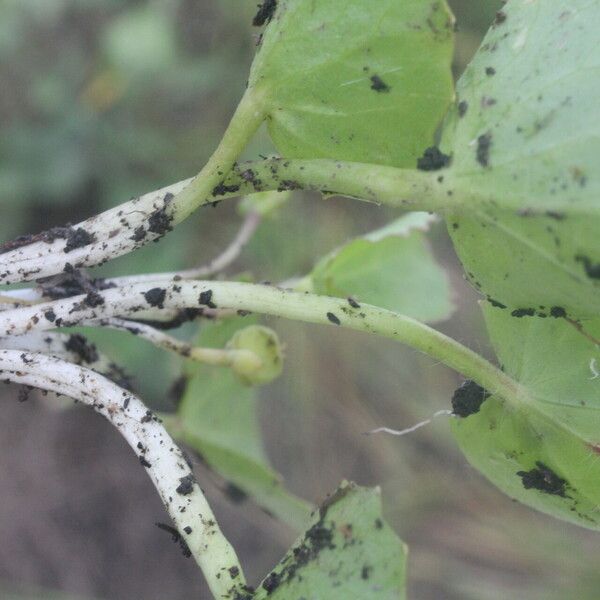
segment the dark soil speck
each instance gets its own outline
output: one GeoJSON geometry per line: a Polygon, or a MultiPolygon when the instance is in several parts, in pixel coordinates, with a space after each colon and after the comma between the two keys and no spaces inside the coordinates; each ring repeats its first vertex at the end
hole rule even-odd
{"type": "Polygon", "coordinates": [[[482,166],[485,167],[489,166],[489,159],[490,151],[492,144],[492,136],[489,132],[478,137],[477,141],[476,158],[477,162],[482,166]]]}
{"type": "Polygon", "coordinates": [[[195,481],[193,475],[189,474],[184,477],[180,478],[180,485],[176,488],[176,492],[181,495],[188,495],[193,492],[193,488],[195,481]]]}
{"type": "Polygon", "coordinates": [[[371,85],[371,89],[379,93],[388,93],[391,89],[389,85],[385,83],[381,77],[375,74],[370,77],[371,85]]]}
{"type": "Polygon", "coordinates": [[[490,393],[472,380],[466,380],[454,393],[452,399],[452,404],[453,414],[459,417],[465,418],[479,411],[484,401],[492,395],[490,393]]]}
{"type": "Polygon", "coordinates": [[[436,171],[447,167],[451,161],[451,157],[441,152],[437,146],[433,146],[426,149],[422,157],[419,158],[417,162],[417,169],[424,171],[436,171]]]}
{"type": "Polygon", "coordinates": [[[266,0],[261,4],[259,6],[258,11],[254,17],[252,22],[253,26],[259,27],[262,26],[271,20],[273,17],[277,7],[277,0],[266,0]]]}
{"type": "Polygon", "coordinates": [[[565,497],[565,489],[567,482],[561,478],[551,469],[542,463],[538,461],[535,468],[528,471],[520,471],[516,473],[522,480],[523,485],[525,489],[534,489],[549,494],[565,497]]]}
{"type": "Polygon", "coordinates": [[[164,308],[164,301],[166,297],[166,291],[164,288],[160,288],[156,287],[149,290],[143,294],[145,299],[150,306],[155,307],[160,309],[164,308]]]}
{"type": "Polygon", "coordinates": [[[66,238],[67,242],[64,249],[64,253],[68,253],[76,249],[87,246],[95,241],[95,235],[86,231],[82,228],[78,228],[76,229],[70,229],[66,238]]]}
{"type": "Polygon", "coordinates": [[[592,279],[600,279],[600,263],[596,263],[592,261],[589,257],[581,255],[575,256],[575,260],[583,265],[587,276],[592,279]]]}
{"type": "Polygon", "coordinates": [[[334,313],[330,312],[328,312],[326,316],[327,316],[327,319],[332,323],[336,325],[340,325],[341,323],[339,319],[334,313]]]}

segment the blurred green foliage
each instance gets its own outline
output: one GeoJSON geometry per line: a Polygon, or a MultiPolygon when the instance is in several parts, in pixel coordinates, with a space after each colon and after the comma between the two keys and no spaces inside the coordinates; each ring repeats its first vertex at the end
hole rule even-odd
{"type": "MultiPolygon", "coordinates": [[[[0,4],[0,236],[4,238],[80,219],[134,196],[196,173],[214,148],[244,88],[257,34],[249,25],[257,0],[4,0],[0,4]]],[[[387,517],[410,547],[409,599],[496,600],[510,598],[529,600],[597,599],[600,582],[594,558],[599,546],[595,535],[524,509],[506,499],[466,465],[442,421],[403,439],[358,435],[378,425],[407,426],[446,406],[458,379],[447,370],[395,344],[344,331],[324,332],[317,327],[269,321],[288,345],[284,377],[264,391],[261,398],[266,447],[276,469],[284,474],[291,490],[311,501],[319,500],[344,476],[366,485],[382,484],[387,517]]],[[[317,258],[355,236],[385,224],[395,214],[343,200],[296,196],[262,227],[232,272],[250,270],[260,279],[278,280],[309,272],[317,258]]],[[[103,267],[101,273],[147,272],[194,265],[208,260],[229,242],[239,223],[234,206],[203,209],[160,243],[103,267]]],[[[167,407],[166,390],[181,368],[180,361],[114,332],[98,335],[102,349],[122,361],[137,377],[137,385],[154,406],[167,407]]],[[[444,232],[438,227],[431,240],[460,295],[459,314],[442,329],[485,353],[486,347],[472,292],[465,286],[444,232]]],[[[462,72],[501,3],[496,0],[453,0],[460,33],[454,72],[462,72]]],[[[241,554],[268,554],[262,562],[271,565],[294,538],[266,532],[259,553],[251,540],[241,554]]],[[[271,152],[266,136],[259,135],[248,153],[271,152]]],[[[236,529],[243,528],[245,509],[240,507],[236,529]]],[[[193,329],[182,328],[181,335],[193,335],[193,329]]]]}

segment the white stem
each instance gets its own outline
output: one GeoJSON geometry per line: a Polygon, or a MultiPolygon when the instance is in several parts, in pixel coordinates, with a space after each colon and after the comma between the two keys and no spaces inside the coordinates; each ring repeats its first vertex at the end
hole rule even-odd
{"type": "Polygon", "coordinates": [[[70,267],[79,268],[101,264],[108,260],[128,253],[149,242],[160,238],[200,206],[237,194],[241,185],[225,186],[224,181],[247,144],[265,118],[265,104],[260,95],[247,90],[240,102],[218,146],[198,175],[194,178],[145,195],[87,220],[73,227],[53,229],[24,240],[15,240],[2,247],[2,267],[0,271],[0,284],[20,283],[60,273],[70,267]]]}
{"type": "Polygon", "coordinates": [[[4,349],[18,350],[42,353],[66,360],[72,363],[89,368],[107,377],[122,387],[128,388],[130,384],[130,379],[125,373],[123,369],[113,362],[105,355],[99,352],[95,345],[80,334],[66,334],[51,332],[32,331],[28,334],[0,338],[0,347],[4,349]]]}
{"type": "MultiPolygon", "coordinates": [[[[206,278],[222,271],[237,259],[256,231],[262,219],[261,214],[251,211],[244,220],[236,236],[225,250],[208,264],[198,267],[175,272],[145,274],[133,276],[118,277],[105,280],[107,284],[119,286],[136,283],[155,282],[172,282],[181,280],[206,278]]],[[[30,305],[40,303],[44,301],[43,289],[39,288],[26,288],[17,290],[8,290],[0,294],[0,311],[16,308],[21,305],[30,305]]]]}
{"type": "Polygon", "coordinates": [[[140,399],[91,370],[71,364],[55,357],[15,350],[0,350],[0,374],[2,379],[70,396],[90,406],[105,417],[116,427],[136,453],[155,486],[170,516],[204,574],[215,598],[234,600],[237,593],[245,590],[243,575],[235,552],[220,530],[212,512],[182,453],[156,417],[149,411],[140,399]]]}
{"type": "MultiPolygon", "coordinates": [[[[191,183],[193,179],[188,179],[138,197],[128,202],[90,218],[70,228],[72,232],[80,231],[79,236],[84,242],[86,235],[93,242],[69,250],[69,239],[51,236],[5,253],[1,255],[0,283],[7,284],[28,281],[60,273],[68,263],[76,268],[91,266],[132,251],[148,242],[159,238],[168,230],[170,221],[174,220],[173,209],[170,200],[191,183]]],[[[71,246],[77,246],[77,242],[71,239],[71,246]]]]}
{"type": "Polygon", "coordinates": [[[427,354],[475,381],[492,394],[497,394],[518,406],[533,401],[518,384],[476,353],[449,337],[407,316],[366,304],[356,305],[355,301],[281,289],[270,286],[236,282],[208,281],[182,281],[168,286],[134,285],[108,289],[97,293],[93,307],[86,305],[86,295],[45,304],[0,312],[0,335],[17,335],[32,330],[74,326],[82,321],[121,316],[132,316],[149,308],[173,310],[193,307],[226,308],[260,313],[307,322],[345,327],[395,339],[427,354]],[[48,320],[48,312],[53,318],[48,320]]]}

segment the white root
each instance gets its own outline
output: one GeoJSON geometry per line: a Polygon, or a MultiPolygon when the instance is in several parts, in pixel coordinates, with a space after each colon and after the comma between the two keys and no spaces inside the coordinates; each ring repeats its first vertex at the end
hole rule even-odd
{"type": "Polygon", "coordinates": [[[436,418],[443,416],[452,416],[453,412],[450,410],[443,409],[445,410],[440,410],[434,413],[431,418],[421,421],[410,427],[401,430],[397,430],[386,427],[380,427],[364,433],[366,435],[371,435],[380,433],[384,433],[396,436],[403,436],[412,433],[429,424],[436,418]]]}
{"type": "Polygon", "coordinates": [[[0,337],[0,347],[5,349],[37,352],[63,359],[77,365],[83,366],[105,376],[125,389],[130,389],[131,379],[124,370],[97,349],[95,345],[80,334],[65,334],[61,333],[32,331],[28,334],[18,336],[0,337]]]}
{"type": "Polygon", "coordinates": [[[234,598],[235,590],[244,591],[243,577],[235,551],[223,535],[207,502],[184,457],[157,417],[134,395],[93,371],[51,356],[17,350],[0,349],[0,375],[1,379],[69,396],[91,407],[110,421],[120,432],[134,451],[153,482],[170,516],[195,559],[205,574],[210,588],[216,598],[234,598]]]}
{"type": "Polygon", "coordinates": [[[132,251],[141,246],[164,235],[176,222],[176,207],[169,201],[190,183],[192,178],[138,197],[128,202],[86,220],[57,235],[51,231],[41,240],[1,253],[0,284],[8,284],[29,281],[61,273],[70,265],[75,268],[81,268],[96,265],[132,251]]]}

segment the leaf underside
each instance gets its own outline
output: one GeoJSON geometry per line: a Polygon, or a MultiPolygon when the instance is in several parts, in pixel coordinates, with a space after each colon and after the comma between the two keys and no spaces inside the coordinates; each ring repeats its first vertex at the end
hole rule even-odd
{"type": "Polygon", "coordinates": [[[279,0],[275,14],[264,35],[250,75],[249,86],[267,102],[269,132],[279,151],[288,158],[328,158],[409,167],[414,167],[426,147],[432,145],[434,135],[453,97],[451,66],[453,50],[453,18],[444,0],[379,0],[375,2],[347,0],[341,4],[338,0],[279,0]]]}
{"type": "Polygon", "coordinates": [[[380,600],[404,600],[407,548],[382,518],[379,490],[359,487],[345,482],[326,502],[315,515],[310,528],[299,538],[276,568],[264,579],[257,591],[255,599],[291,600],[296,598],[338,600],[359,599],[380,600]]]}
{"type": "MultiPolygon", "coordinates": [[[[471,463],[507,494],[523,503],[554,516],[589,528],[600,529],[600,379],[597,375],[600,362],[600,351],[594,342],[581,335],[579,331],[564,319],[542,319],[538,317],[514,318],[502,310],[486,304],[484,311],[491,340],[501,363],[507,374],[520,382],[531,401],[516,408],[493,396],[484,402],[479,413],[453,420],[453,429],[461,448],[471,463]]],[[[600,337],[600,320],[586,323],[590,332],[600,337]]]]}
{"type": "Polygon", "coordinates": [[[350,241],[319,261],[309,276],[314,292],[339,297],[351,297],[357,301],[376,305],[427,322],[441,321],[450,317],[454,310],[451,287],[446,273],[436,261],[428,244],[424,233],[436,219],[426,213],[410,213],[390,223],[383,228],[350,241]]]}
{"type": "Polygon", "coordinates": [[[512,310],[527,309],[546,314],[551,307],[563,307],[571,317],[592,317],[600,314],[600,173],[597,166],[600,147],[600,45],[596,26],[600,19],[600,2],[577,0],[566,3],[560,0],[531,1],[513,0],[502,9],[502,16],[491,28],[477,54],[457,86],[457,102],[444,126],[443,150],[452,156],[452,165],[445,176],[465,203],[465,210],[448,218],[450,234],[469,278],[482,293],[512,310]]]}

